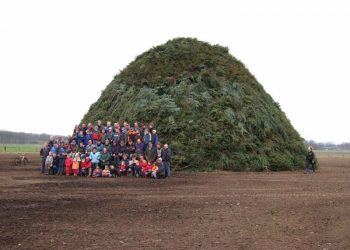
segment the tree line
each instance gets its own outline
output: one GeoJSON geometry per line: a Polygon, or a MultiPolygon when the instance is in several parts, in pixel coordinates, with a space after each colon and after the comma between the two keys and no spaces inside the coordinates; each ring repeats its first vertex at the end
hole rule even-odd
{"type": "Polygon", "coordinates": [[[307,141],[306,142],[307,145],[311,145],[315,150],[350,150],[350,143],[345,143],[337,144],[330,142],[318,142],[311,140],[307,141]]]}
{"type": "Polygon", "coordinates": [[[1,130],[0,133],[0,144],[41,144],[48,141],[50,136],[51,135],[45,134],[41,134],[29,133],[19,132],[5,131],[1,130]]]}

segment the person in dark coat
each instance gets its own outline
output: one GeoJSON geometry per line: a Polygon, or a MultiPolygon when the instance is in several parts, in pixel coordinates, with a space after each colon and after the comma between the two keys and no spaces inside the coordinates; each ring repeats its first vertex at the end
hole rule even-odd
{"type": "Polygon", "coordinates": [[[315,152],[314,154],[313,149],[310,145],[308,148],[308,151],[306,155],[306,161],[305,174],[307,174],[309,169],[310,164],[311,165],[313,173],[315,173],[315,169],[316,161],[315,152]]]}
{"type": "Polygon", "coordinates": [[[150,143],[149,143],[146,149],[145,153],[145,157],[148,162],[154,163],[156,161],[157,157],[157,151],[155,147],[150,143]]]}
{"type": "Polygon", "coordinates": [[[45,172],[45,162],[48,155],[49,155],[50,149],[48,145],[48,143],[45,143],[43,147],[40,149],[41,163],[41,173],[44,174],[45,172]]]}
{"type": "Polygon", "coordinates": [[[169,177],[171,176],[170,169],[171,156],[172,157],[171,151],[168,146],[168,144],[164,144],[163,149],[161,153],[162,157],[161,157],[163,161],[165,170],[165,177],[169,177]]]}

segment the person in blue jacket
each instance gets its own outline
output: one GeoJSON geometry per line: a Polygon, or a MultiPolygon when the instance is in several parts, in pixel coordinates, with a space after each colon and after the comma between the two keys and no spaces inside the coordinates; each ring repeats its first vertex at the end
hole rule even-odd
{"type": "Polygon", "coordinates": [[[86,131],[86,133],[83,140],[84,141],[84,145],[87,146],[89,144],[89,140],[92,140],[92,134],[89,129],[86,131]]]}
{"type": "Polygon", "coordinates": [[[82,141],[84,144],[84,139],[85,137],[83,131],[81,131],[77,134],[76,139],[77,146],[78,144],[79,146],[82,141]]]}
{"type": "Polygon", "coordinates": [[[59,145],[57,152],[58,150],[58,168],[57,175],[63,175],[65,170],[65,161],[67,157],[67,154],[64,142],[61,142],[60,147],[59,145]]]}

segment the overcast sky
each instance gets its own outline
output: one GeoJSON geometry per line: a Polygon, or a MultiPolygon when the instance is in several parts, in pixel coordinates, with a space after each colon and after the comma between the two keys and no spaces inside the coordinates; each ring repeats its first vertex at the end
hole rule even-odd
{"type": "Polygon", "coordinates": [[[200,40],[229,47],[230,53],[243,62],[256,78],[280,105],[302,137],[319,141],[329,141],[338,142],[350,141],[350,119],[348,110],[350,106],[349,90],[350,78],[349,70],[350,50],[350,4],[346,1],[295,0],[291,1],[266,0],[248,1],[217,0],[209,1],[182,0],[172,1],[141,1],[35,0],[0,0],[0,103],[1,107],[0,120],[0,130],[5,130],[68,135],[80,120],[113,77],[138,55],[152,47],[163,43],[175,37],[194,37],[200,40]]]}

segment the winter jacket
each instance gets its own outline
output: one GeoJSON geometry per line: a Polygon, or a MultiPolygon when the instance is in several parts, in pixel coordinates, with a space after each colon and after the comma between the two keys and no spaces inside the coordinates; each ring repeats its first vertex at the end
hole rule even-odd
{"type": "Polygon", "coordinates": [[[91,162],[95,164],[98,164],[101,156],[101,153],[99,152],[93,153],[93,152],[88,156],[91,158],[91,162]]]}
{"type": "Polygon", "coordinates": [[[102,153],[100,158],[101,166],[109,165],[110,163],[111,157],[109,152],[105,153],[106,154],[102,153]]]}
{"type": "Polygon", "coordinates": [[[135,152],[138,154],[143,154],[144,152],[144,148],[145,146],[143,142],[139,143],[140,144],[136,143],[135,146],[135,152]]]}
{"type": "Polygon", "coordinates": [[[85,161],[81,163],[81,167],[84,169],[92,168],[91,167],[92,165],[90,160],[85,160],[85,161]]]}
{"type": "Polygon", "coordinates": [[[127,153],[127,147],[125,146],[119,146],[118,149],[118,154],[122,154],[127,153]]]}
{"type": "Polygon", "coordinates": [[[118,154],[118,146],[114,146],[112,145],[110,149],[110,153],[111,155],[118,154]]]}
{"type": "Polygon", "coordinates": [[[67,167],[71,167],[73,163],[73,162],[72,158],[67,158],[65,161],[65,166],[67,167]]]}
{"type": "Polygon", "coordinates": [[[310,163],[313,163],[315,160],[315,155],[313,151],[309,151],[306,156],[306,161],[310,163]]]}
{"type": "Polygon", "coordinates": [[[143,138],[143,142],[145,145],[145,146],[149,144],[152,140],[151,134],[145,134],[143,138]]]}
{"type": "Polygon", "coordinates": [[[120,170],[121,172],[125,172],[126,170],[126,164],[125,163],[120,165],[120,170]]]}
{"type": "Polygon", "coordinates": [[[44,158],[45,158],[49,155],[50,149],[49,151],[49,147],[45,147],[41,148],[40,152],[40,156],[44,158]]]}
{"type": "Polygon", "coordinates": [[[164,162],[170,162],[171,160],[172,154],[171,156],[171,151],[168,147],[168,149],[163,149],[162,151],[162,155],[161,157],[164,162]]]}
{"type": "Polygon", "coordinates": [[[74,153],[78,152],[77,151],[77,145],[75,144],[71,144],[71,148],[70,146],[71,150],[71,152],[74,153]]]}
{"type": "Polygon", "coordinates": [[[51,166],[53,162],[53,158],[52,155],[48,155],[46,158],[45,163],[46,165],[50,165],[51,166]]]}
{"type": "Polygon", "coordinates": [[[56,155],[56,157],[53,157],[53,160],[52,165],[58,167],[59,163],[59,159],[56,155]]]}
{"type": "Polygon", "coordinates": [[[127,152],[130,156],[130,154],[134,154],[135,152],[135,145],[129,145],[125,148],[127,148],[127,152]]]}
{"type": "Polygon", "coordinates": [[[157,172],[158,170],[158,166],[155,164],[152,165],[152,170],[151,171],[153,172],[157,172]]]}
{"type": "Polygon", "coordinates": [[[125,145],[127,144],[128,140],[128,135],[125,133],[121,133],[120,136],[119,142],[122,142],[123,141],[125,145]]]}
{"type": "Polygon", "coordinates": [[[84,137],[84,145],[87,146],[89,142],[89,140],[92,140],[92,134],[86,134],[84,137]]]}
{"type": "Polygon", "coordinates": [[[93,172],[93,177],[101,177],[102,175],[102,170],[100,168],[96,168],[93,172]]]}
{"type": "Polygon", "coordinates": [[[114,133],[112,140],[112,141],[117,143],[118,145],[120,142],[120,133],[114,133]]]}
{"type": "Polygon", "coordinates": [[[152,134],[151,138],[151,142],[153,146],[156,146],[158,143],[158,134],[152,134]]]}
{"type": "Polygon", "coordinates": [[[85,149],[87,153],[88,151],[89,153],[92,152],[92,151],[95,146],[96,145],[91,144],[93,145],[87,145],[85,149]]]}
{"type": "Polygon", "coordinates": [[[58,150],[58,156],[60,159],[64,159],[68,156],[67,155],[66,151],[64,147],[59,147],[58,150]]]}
{"type": "Polygon", "coordinates": [[[54,146],[52,146],[50,150],[51,153],[54,154],[52,153],[57,153],[57,148],[54,146]]]}
{"type": "Polygon", "coordinates": [[[84,140],[85,136],[84,135],[80,135],[80,134],[81,133],[77,134],[76,142],[77,146],[78,144],[79,146],[82,141],[84,144],[84,140]]]}
{"type": "Polygon", "coordinates": [[[93,141],[101,141],[102,139],[102,135],[98,132],[93,132],[91,137],[93,141]]]}
{"type": "Polygon", "coordinates": [[[83,147],[79,147],[78,150],[79,153],[81,154],[85,154],[86,151],[84,145],[83,147]]]}
{"type": "Polygon", "coordinates": [[[157,151],[155,147],[149,148],[148,146],[145,152],[145,157],[147,161],[155,162],[157,158],[157,151]]]}
{"type": "Polygon", "coordinates": [[[102,144],[98,144],[96,145],[97,151],[101,153],[104,147],[104,145],[102,144]]]}
{"type": "Polygon", "coordinates": [[[72,169],[79,169],[81,158],[78,156],[73,159],[72,169]]]}

